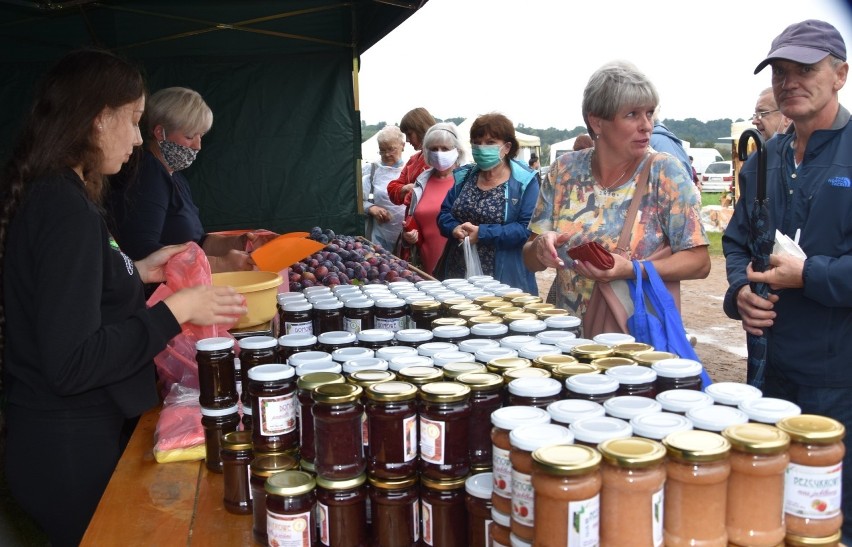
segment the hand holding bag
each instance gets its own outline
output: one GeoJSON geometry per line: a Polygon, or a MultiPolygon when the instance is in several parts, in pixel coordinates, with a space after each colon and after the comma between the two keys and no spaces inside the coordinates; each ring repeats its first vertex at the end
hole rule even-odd
{"type": "Polygon", "coordinates": [[[482,272],[481,264],[476,246],[476,244],[471,244],[469,236],[466,236],[462,243],[465,261],[466,275],[466,279],[475,276],[479,276],[483,275],[482,272]]]}
{"type": "Polygon", "coordinates": [[[590,263],[594,267],[601,270],[608,270],[613,268],[615,263],[613,256],[607,249],[595,241],[591,241],[572,248],[567,251],[568,256],[572,259],[590,263]]]}

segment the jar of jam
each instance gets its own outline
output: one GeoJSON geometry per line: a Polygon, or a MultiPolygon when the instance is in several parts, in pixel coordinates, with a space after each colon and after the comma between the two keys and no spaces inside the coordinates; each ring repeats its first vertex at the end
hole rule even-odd
{"type": "Polygon", "coordinates": [[[326,332],[335,331],[344,331],[343,314],[343,302],[335,298],[325,300],[320,300],[313,303],[314,310],[313,321],[313,333],[319,335],[326,332]]]}
{"type": "Polygon", "coordinates": [[[253,422],[252,413],[251,407],[246,406],[242,408],[241,430],[246,431],[251,431],[253,422]]]}
{"type": "Polygon", "coordinates": [[[724,431],[727,427],[739,424],[744,424],[748,422],[748,416],[740,410],[732,407],[727,407],[719,405],[709,405],[709,406],[691,409],[687,411],[685,415],[692,423],[695,429],[717,433],[724,431]]]}
{"type": "Polygon", "coordinates": [[[418,328],[409,328],[407,329],[402,329],[396,332],[395,339],[398,347],[404,347],[417,348],[421,345],[431,341],[433,339],[433,335],[430,330],[418,328]]]}
{"type": "Polygon", "coordinates": [[[664,545],[675,547],[698,545],[727,545],[726,519],[727,487],[731,468],[729,459],[730,443],[721,435],[704,431],[684,431],[668,435],[663,442],[667,449],[666,476],[664,503],[664,545]]]}
{"type": "Polygon", "coordinates": [[[567,400],[560,400],[550,404],[546,408],[552,422],[556,424],[568,427],[574,422],[584,418],[603,417],[605,414],[605,410],[601,404],[596,402],[579,399],[569,399],[567,400]]]}
{"type": "Polygon", "coordinates": [[[371,446],[368,450],[367,462],[370,475],[382,479],[400,479],[416,473],[418,449],[416,397],[418,388],[410,383],[398,381],[388,381],[367,387],[367,421],[371,446]]]}
{"type": "Polygon", "coordinates": [[[315,388],[312,394],[314,401],[313,413],[315,437],[315,467],[318,475],[329,480],[344,480],[356,477],[365,472],[366,464],[363,450],[362,423],[363,406],[360,401],[362,387],[350,384],[327,384],[315,388]]]}
{"type": "Polygon", "coordinates": [[[342,365],[346,361],[354,359],[369,358],[375,357],[375,350],[363,347],[357,346],[355,347],[346,347],[335,350],[332,353],[332,359],[333,361],[342,365]]]}
{"type": "Polygon", "coordinates": [[[626,438],[632,436],[632,428],[628,422],[624,420],[607,416],[601,417],[590,417],[574,421],[568,428],[574,435],[575,443],[584,445],[595,448],[601,443],[607,440],[612,439],[626,438]]]}
{"type": "Polygon", "coordinates": [[[591,363],[596,359],[613,356],[614,353],[612,348],[609,345],[594,343],[589,344],[585,343],[583,344],[575,345],[571,350],[571,355],[576,358],[579,362],[586,363],[591,363]]]}
{"type": "Polygon", "coordinates": [[[286,455],[274,455],[255,458],[250,464],[250,488],[252,496],[252,506],[253,522],[252,533],[255,541],[263,545],[267,545],[267,531],[266,496],[265,483],[270,476],[285,471],[297,469],[298,463],[293,457],[286,455]]]}
{"type": "Polygon", "coordinates": [[[225,509],[230,513],[239,514],[252,514],[252,500],[249,481],[249,467],[253,457],[251,433],[243,431],[227,432],[222,438],[221,459],[223,463],[223,500],[225,509]]]}
{"type": "Polygon", "coordinates": [[[268,478],[266,483],[267,527],[268,545],[275,545],[299,547],[311,547],[317,544],[315,515],[316,509],[315,478],[303,471],[288,470],[276,474],[268,478]]]}
{"type": "Polygon", "coordinates": [[[500,322],[495,323],[491,322],[485,323],[478,323],[470,327],[470,338],[478,339],[480,338],[485,339],[498,340],[501,338],[506,336],[508,332],[508,326],[500,322]]]}
{"type": "Polygon", "coordinates": [[[785,536],[784,511],[784,492],[785,474],[789,461],[788,449],[790,440],[788,435],[775,427],[763,424],[751,423],[728,427],[722,434],[731,444],[730,460],[731,472],[728,482],[726,521],[728,541],[737,545],[748,545],[772,547],[782,543],[785,536]]]}
{"type": "Polygon", "coordinates": [[[492,521],[491,513],[492,507],[491,499],[493,480],[492,473],[486,472],[469,476],[465,482],[466,498],[465,498],[468,520],[467,531],[468,529],[467,545],[471,547],[490,547],[489,537],[490,539],[489,526],[492,521]]]}
{"type": "Polygon", "coordinates": [[[313,305],[306,300],[301,301],[295,300],[284,303],[279,318],[279,323],[281,335],[302,334],[312,335],[315,334],[313,320],[313,305]]]}
{"type": "Polygon", "coordinates": [[[495,509],[509,516],[512,511],[512,466],[510,458],[510,432],[521,425],[546,424],[551,421],[547,411],[539,408],[523,406],[502,407],[491,414],[492,429],[491,434],[493,462],[492,466],[494,483],[493,482],[492,502],[495,509]]]}
{"type": "Polygon", "coordinates": [[[458,326],[449,325],[445,326],[437,326],[432,329],[433,339],[437,342],[443,342],[457,345],[468,337],[470,332],[469,328],[465,326],[458,326]]]}
{"type": "Polygon", "coordinates": [[[262,453],[279,452],[298,447],[299,433],[297,426],[297,405],[294,367],[281,364],[266,364],[256,366],[249,371],[249,392],[253,414],[252,440],[255,452],[262,453]]]}
{"type": "MultiPolygon", "coordinates": [[[[488,371],[502,376],[506,371],[519,368],[531,367],[532,363],[530,360],[517,357],[499,357],[486,362],[486,367],[488,371]]],[[[482,350],[483,352],[488,350],[482,350]]]]}
{"type": "Polygon", "coordinates": [[[388,371],[388,363],[383,359],[374,357],[374,358],[353,359],[345,362],[342,367],[343,374],[347,377],[356,372],[361,371],[388,371]]]}
{"type": "Polygon", "coordinates": [[[544,446],[569,444],[573,443],[573,436],[566,427],[553,424],[537,424],[517,427],[510,432],[510,459],[512,466],[512,498],[511,533],[527,541],[533,541],[535,512],[534,493],[531,481],[532,465],[532,452],[544,446]]]}
{"type": "MultiPolygon", "coordinates": [[[[552,373],[555,368],[561,365],[575,365],[579,363],[575,358],[567,355],[563,355],[545,355],[535,358],[532,362],[532,366],[535,367],[544,369],[552,373]]],[[[594,369],[587,368],[586,370],[590,371],[594,369]]]]}
{"type": "Polygon", "coordinates": [[[454,363],[449,363],[440,368],[443,374],[444,380],[449,381],[455,381],[463,374],[474,372],[486,372],[487,370],[484,364],[472,362],[458,362],[454,363]]]}
{"type": "Polygon", "coordinates": [[[421,479],[421,488],[420,495],[422,530],[421,535],[423,543],[428,546],[467,547],[468,532],[467,527],[467,513],[465,503],[465,485],[466,477],[452,479],[436,480],[424,475],[421,479]]]}
{"type": "MultiPolygon", "coordinates": [[[[250,336],[239,340],[240,358],[240,372],[242,376],[247,378],[247,372],[257,365],[279,363],[278,344],[278,340],[271,336],[250,336]]],[[[250,399],[244,391],[241,395],[241,401],[244,406],[250,405],[250,399]]]]}
{"type": "Polygon", "coordinates": [[[315,457],[314,446],[314,428],[312,410],[314,403],[312,395],[314,389],[324,384],[340,384],[346,382],[342,374],[327,372],[317,372],[300,376],[297,381],[298,393],[298,416],[300,439],[300,450],[301,458],[309,462],[313,462],[315,457]]]}
{"type": "Polygon", "coordinates": [[[773,425],[784,418],[801,414],[801,408],[797,405],[789,401],[780,398],[760,397],[759,398],[749,399],[742,402],[738,405],[738,409],[745,413],[750,421],[755,422],[773,425]]]}
{"type": "Polygon", "coordinates": [[[614,378],[618,381],[617,396],[638,396],[647,397],[652,399],[656,397],[656,371],[644,367],[636,366],[634,361],[634,365],[618,366],[606,370],[605,374],[614,378]]]}
{"type": "Polygon", "coordinates": [[[569,528],[572,545],[597,545],[599,541],[600,493],[602,482],[599,468],[601,457],[597,451],[589,447],[577,445],[557,445],[538,448],[532,455],[533,462],[531,483],[535,493],[536,522],[548,524],[534,529],[534,544],[539,545],[569,545],[569,528]]]}
{"type": "Polygon", "coordinates": [[[204,338],[196,342],[196,361],[198,365],[199,385],[200,391],[199,398],[200,405],[207,408],[229,408],[236,404],[238,399],[237,394],[234,361],[234,339],[227,337],[204,338]]]}
{"type": "Polygon", "coordinates": [[[432,321],[440,317],[440,303],[435,301],[423,300],[424,301],[412,302],[410,306],[411,311],[410,316],[413,328],[425,330],[430,330],[432,321]]]}
{"type": "Polygon", "coordinates": [[[418,356],[417,348],[401,345],[396,346],[388,346],[380,349],[375,352],[375,357],[385,360],[389,362],[397,357],[408,356],[418,356]]]}
{"type": "Polygon", "coordinates": [[[342,480],[329,480],[320,476],[316,478],[317,515],[319,541],[320,545],[339,547],[367,547],[369,537],[367,519],[367,500],[366,475],[362,474],[352,479],[342,480]]]}
{"type": "Polygon", "coordinates": [[[511,523],[510,515],[497,510],[495,507],[492,507],[491,515],[492,521],[489,526],[490,546],[497,547],[511,547],[510,531],[511,523]]]}
{"type": "Polygon", "coordinates": [[[294,354],[314,350],[318,339],[312,334],[299,333],[280,336],[278,340],[279,363],[289,364],[289,358],[294,354]]]}
{"type": "Polygon", "coordinates": [[[661,403],[663,411],[685,415],[691,409],[709,406],[713,405],[713,399],[707,394],[701,391],[687,390],[670,390],[665,392],[661,392],[656,396],[656,400],[661,403]]]}
{"type": "Polygon", "coordinates": [[[422,356],[418,354],[413,356],[401,356],[392,358],[388,363],[388,369],[396,373],[410,366],[420,366],[435,367],[431,359],[432,358],[422,356]]]}
{"type": "Polygon", "coordinates": [[[581,328],[582,322],[580,318],[569,315],[553,315],[545,318],[545,324],[548,330],[554,330],[570,332],[579,337],[581,333],[581,328]]]}
{"type": "Polygon", "coordinates": [[[846,431],[842,423],[824,416],[804,414],[783,418],[776,426],[791,437],[789,449],[790,463],[786,474],[785,497],[785,518],[787,534],[807,538],[823,538],[835,535],[839,530],[843,520],[841,508],[841,489],[842,463],[845,453],[845,447],[842,440],[846,431]],[[814,505],[813,500],[820,500],[814,505]]]}
{"type": "Polygon", "coordinates": [[[609,440],[600,444],[598,449],[602,456],[601,475],[601,513],[607,521],[616,525],[600,526],[600,547],[618,547],[626,545],[663,545],[663,492],[666,474],[663,462],[666,455],[666,447],[655,441],[639,438],[609,440]]]}
{"type": "Polygon", "coordinates": [[[374,301],[367,298],[353,298],[345,300],[343,311],[343,330],[356,334],[363,330],[371,329],[375,328],[374,312],[375,314],[374,301]]]}
{"type": "Polygon", "coordinates": [[[420,522],[418,480],[417,475],[400,479],[381,479],[377,477],[369,476],[370,489],[369,493],[371,505],[372,541],[371,545],[378,547],[416,547],[420,538],[420,522]]]}
{"type": "Polygon", "coordinates": [[[635,354],[631,357],[636,361],[638,365],[650,367],[656,362],[666,359],[673,359],[678,357],[678,356],[670,352],[654,350],[644,351],[635,354]]]}
{"type": "Polygon", "coordinates": [[[367,329],[363,330],[357,334],[358,344],[359,346],[368,348],[374,350],[374,351],[384,347],[393,345],[394,332],[386,329],[374,328],[376,329],[367,329]]]}
{"type": "Polygon", "coordinates": [[[618,367],[631,366],[635,366],[638,364],[632,359],[623,357],[612,356],[595,359],[590,363],[593,365],[604,373],[610,369],[618,367]]]}
{"type": "MultiPolygon", "coordinates": [[[[490,310],[493,315],[501,319],[504,325],[508,326],[508,322],[511,322],[504,319],[508,315],[522,312],[522,308],[513,306],[509,302],[505,306],[494,308],[490,310]]],[[[524,317],[537,317],[533,314],[524,314],[524,317]]]]}
{"type": "Polygon", "coordinates": [[[468,451],[468,437],[470,429],[470,387],[454,382],[433,382],[421,386],[418,395],[421,402],[419,414],[419,426],[420,470],[423,477],[438,480],[463,478],[468,474],[470,463],[468,451]]]}
{"type": "Polygon", "coordinates": [[[318,342],[317,349],[331,354],[336,350],[355,346],[357,338],[355,333],[345,331],[329,331],[319,334],[317,338],[318,342]]]}
{"type": "Polygon", "coordinates": [[[470,404],[471,408],[470,419],[470,427],[468,439],[470,464],[476,467],[487,467],[493,464],[492,446],[489,429],[479,425],[488,423],[493,412],[502,407],[503,398],[502,391],[503,382],[500,376],[492,373],[484,372],[474,372],[463,374],[457,377],[456,381],[471,388],[470,404]]]}
{"type": "Polygon", "coordinates": [[[470,353],[459,351],[447,351],[445,352],[439,352],[432,355],[433,364],[437,367],[442,367],[447,364],[461,362],[474,362],[475,360],[474,355],[470,353]]]}
{"type": "Polygon", "coordinates": [[[632,418],[646,414],[653,413],[658,413],[662,411],[662,405],[654,399],[640,396],[630,395],[623,395],[610,398],[603,403],[604,410],[608,416],[621,419],[629,422],[632,418]]]}
{"type": "Polygon", "coordinates": [[[525,335],[534,336],[538,333],[545,331],[547,327],[543,321],[538,319],[525,319],[513,321],[508,325],[510,333],[514,335],[525,335]]]}
{"type": "Polygon", "coordinates": [[[469,338],[458,343],[458,351],[469,353],[475,355],[480,350],[488,348],[500,348],[500,343],[496,340],[481,338],[469,338]]]}
{"type": "Polygon", "coordinates": [[[511,334],[500,339],[500,345],[514,350],[519,352],[522,347],[526,345],[537,341],[534,336],[524,335],[513,335],[511,334]]]}
{"type": "Polygon", "coordinates": [[[467,327],[467,321],[458,317],[442,317],[432,321],[431,328],[433,330],[440,326],[458,326],[467,327]]]}
{"type": "Polygon", "coordinates": [[[684,389],[701,390],[701,379],[700,375],[703,369],[702,364],[693,360],[676,358],[657,361],[650,366],[657,373],[657,393],[673,389],[684,389]]]}
{"type": "Polygon", "coordinates": [[[582,399],[602,403],[616,395],[619,387],[619,383],[617,379],[609,375],[603,374],[579,374],[569,377],[565,382],[567,398],[582,399]]]}
{"type": "Polygon", "coordinates": [[[384,298],[375,300],[375,325],[377,329],[384,329],[394,333],[407,327],[406,320],[406,304],[404,300],[397,298],[384,298]]]}
{"type": "Polygon", "coordinates": [[[635,361],[635,356],[640,353],[647,351],[652,351],[655,349],[650,345],[645,343],[635,342],[630,343],[625,343],[613,345],[614,355],[618,357],[624,357],[632,359],[635,361]]]}
{"type": "Polygon", "coordinates": [[[662,440],[667,436],[672,433],[689,430],[693,428],[691,421],[682,415],[668,412],[659,412],[655,413],[643,414],[630,419],[630,424],[633,429],[633,434],[636,436],[658,441],[662,440]]]}
{"type": "Polygon", "coordinates": [[[205,443],[205,457],[207,469],[213,472],[222,473],[222,461],[220,455],[221,444],[224,434],[238,430],[240,423],[240,418],[237,405],[223,409],[209,409],[201,406],[201,423],[204,431],[205,443]]]}
{"type": "Polygon", "coordinates": [[[508,385],[508,405],[531,406],[544,409],[551,403],[559,399],[562,388],[558,381],[551,378],[530,377],[514,379],[508,385]]]}
{"type": "Polygon", "coordinates": [[[443,375],[441,369],[433,366],[410,366],[399,370],[397,374],[399,379],[412,384],[420,388],[425,385],[431,383],[443,381],[443,375]]]}
{"type": "MultiPolygon", "coordinates": [[[[324,363],[328,366],[333,366],[334,364],[330,354],[328,352],[320,351],[304,351],[290,356],[288,364],[298,370],[301,367],[309,363],[324,363]]],[[[312,372],[319,372],[315,368],[312,372]]]]}
{"type": "MultiPolygon", "coordinates": [[[[741,403],[747,400],[756,399],[762,397],[762,391],[756,387],[738,382],[715,382],[706,387],[704,391],[713,398],[714,404],[736,407],[741,403]]],[[[777,420],[771,423],[777,422],[777,420]]]]}

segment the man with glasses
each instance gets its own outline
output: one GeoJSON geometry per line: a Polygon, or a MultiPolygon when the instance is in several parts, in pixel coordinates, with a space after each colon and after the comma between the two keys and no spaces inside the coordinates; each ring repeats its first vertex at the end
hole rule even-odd
{"type": "MultiPolygon", "coordinates": [[[[777,230],[797,241],[807,256],[806,260],[787,254],[771,254],[769,270],[757,273],[750,268],[751,254],[748,245],[751,205],[755,201],[758,163],[754,153],[745,163],[740,174],[741,197],[723,238],[729,285],[723,306],[728,317],[740,320],[746,332],[767,337],[767,358],[763,396],[786,399],[800,406],[802,413],[828,416],[844,424],[847,432],[852,431],[852,244],[852,161],[852,125],[849,111],[839,103],[838,91],[845,85],[849,70],[844,40],[836,28],[824,21],[808,20],[788,26],[773,42],[767,57],[756,66],[755,74],[771,64],[772,93],[781,113],[792,121],[792,130],[766,141],[767,190],[770,234],[777,230]],[[748,282],[765,282],[773,289],[767,300],[751,292],[748,282]]],[[[852,450],[846,450],[841,488],[828,488],[819,494],[819,507],[801,503],[800,516],[817,520],[837,516],[842,505],[844,544],[852,537],[852,450]]]]}
{"type": "Polygon", "coordinates": [[[761,133],[766,141],[777,134],[784,133],[791,122],[781,111],[778,107],[774,96],[772,86],[762,91],[758,98],[754,113],[751,118],[751,122],[761,133]]]}

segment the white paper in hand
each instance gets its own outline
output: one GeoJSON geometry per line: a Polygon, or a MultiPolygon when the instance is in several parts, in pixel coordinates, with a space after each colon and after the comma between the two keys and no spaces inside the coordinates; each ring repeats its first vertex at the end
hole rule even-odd
{"type": "Polygon", "coordinates": [[[776,229],[775,236],[775,241],[773,249],[773,254],[784,255],[784,254],[793,256],[805,260],[807,257],[806,253],[801,249],[799,245],[787,236],[776,229]]]}

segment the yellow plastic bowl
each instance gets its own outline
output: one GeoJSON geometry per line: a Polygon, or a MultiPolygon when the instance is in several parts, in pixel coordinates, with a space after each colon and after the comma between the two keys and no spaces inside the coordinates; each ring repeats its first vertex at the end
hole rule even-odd
{"type": "Polygon", "coordinates": [[[230,286],[245,296],[248,310],[246,314],[239,319],[233,328],[240,329],[265,323],[274,317],[276,313],[277,297],[276,299],[277,289],[283,281],[282,277],[275,272],[257,271],[241,271],[237,272],[212,273],[212,285],[217,286],[230,286]]]}

